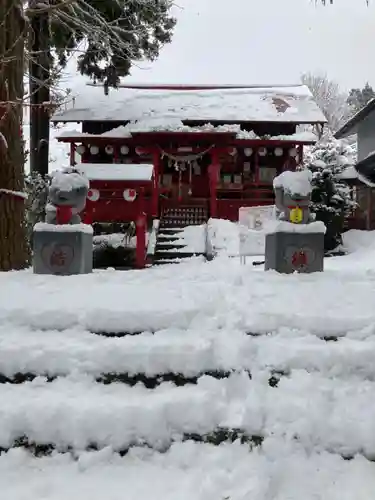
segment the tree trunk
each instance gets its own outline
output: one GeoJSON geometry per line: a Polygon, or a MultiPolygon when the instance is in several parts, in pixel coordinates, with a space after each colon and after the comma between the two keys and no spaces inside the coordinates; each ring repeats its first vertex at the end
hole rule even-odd
{"type": "MultiPolygon", "coordinates": [[[[50,73],[51,63],[49,15],[47,11],[42,11],[40,14],[31,16],[31,29],[29,53],[30,58],[29,63],[29,88],[31,108],[30,109],[30,170],[33,174],[38,173],[43,177],[48,176],[49,156],[49,138],[50,124],[49,107],[41,104],[50,102],[50,73]]],[[[48,2],[33,0],[29,0],[29,4],[30,8],[35,9],[45,6],[48,2]]]]}
{"type": "Polygon", "coordinates": [[[24,147],[22,133],[22,118],[24,90],[23,86],[24,52],[24,44],[26,28],[23,16],[22,0],[0,0],[0,132],[5,139],[0,141],[0,271],[25,268],[28,264],[29,258],[29,249],[26,237],[25,212],[25,201],[15,193],[24,192],[24,147]]]}

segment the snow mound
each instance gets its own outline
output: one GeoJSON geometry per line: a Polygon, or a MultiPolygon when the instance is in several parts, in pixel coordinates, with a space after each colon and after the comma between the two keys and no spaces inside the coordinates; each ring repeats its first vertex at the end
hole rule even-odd
{"type": "Polygon", "coordinates": [[[367,252],[372,250],[375,251],[375,231],[351,230],[343,234],[343,239],[344,247],[349,253],[360,252],[367,252]]]}
{"type": "MultiPolygon", "coordinates": [[[[227,220],[217,219],[210,219],[208,223],[208,234],[215,252],[218,256],[229,257],[238,257],[240,254],[240,240],[243,229],[239,224],[227,220]]],[[[265,233],[261,230],[252,230],[246,228],[246,246],[247,254],[257,256],[264,255],[265,249],[265,233]]]]}

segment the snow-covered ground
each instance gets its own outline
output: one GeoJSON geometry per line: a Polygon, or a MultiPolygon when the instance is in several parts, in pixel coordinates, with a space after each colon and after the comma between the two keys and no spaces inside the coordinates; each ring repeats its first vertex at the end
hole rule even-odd
{"type": "Polygon", "coordinates": [[[247,264],[242,266],[229,246],[238,241],[238,226],[224,221],[215,221],[218,255],[212,263],[193,258],[180,264],[127,272],[108,270],[75,277],[35,276],[29,271],[0,274],[0,393],[0,448],[10,451],[0,454],[0,487],[4,498],[13,500],[122,499],[157,498],[259,500],[373,500],[375,478],[375,402],[375,233],[352,231],[344,235],[348,256],[325,259],[325,273],[285,276],[247,264]],[[215,444],[194,442],[187,437],[210,435],[219,429],[239,429],[250,442],[253,436],[264,441],[252,449],[249,442],[215,444]],[[36,457],[22,449],[10,448],[21,437],[31,444],[55,446],[52,456],[36,457]],[[123,381],[140,375],[154,378],[154,388],[148,388],[140,382],[131,387],[123,381]],[[190,379],[180,386],[164,376],[175,373],[190,379]],[[138,333],[119,338],[94,333],[138,333]],[[102,378],[116,376],[120,378],[107,386],[102,378]],[[117,451],[131,450],[122,458],[117,451]],[[86,451],[93,445],[100,451],[86,451]],[[269,384],[273,375],[279,382],[269,384]]]}
{"type": "Polygon", "coordinates": [[[375,489],[374,466],[360,456],[351,461],[345,461],[338,456],[325,452],[306,452],[301,446],[270,439],[262,448],[251,453],[246,445],[231,445],[213,446],[208,444],[176,443],[164,454],[145,449],[134,449],[125,457],[115,456],[109,448],[97,453],[84,453],[75,461],[68,455],[57,455],[46,458],[33,458],[18,449],[0,457],[0,482],[3,498],[15,500],[37,499],[50,500],[103,500],[120,500],[127,499],[136,500],[150,498],[157,500],[214,500],[225,498],[236,500],[302,500],[372,500],[375,489]]]}

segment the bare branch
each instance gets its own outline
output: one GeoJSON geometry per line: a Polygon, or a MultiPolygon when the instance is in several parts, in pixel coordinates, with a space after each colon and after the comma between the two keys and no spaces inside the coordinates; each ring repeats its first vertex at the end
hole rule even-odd
{"type": "Polygon", "coordinates": [[[302,81],[310,90],[317,104],[321,108],[327,119],[329,128],[333,131],[335,131],[349,118],[350,112],[350,108],[347,102],[347,94],[343,93],[337,83],[331,80],[324,74],[320,74],[306,73],[301,76],[302,81]]]}

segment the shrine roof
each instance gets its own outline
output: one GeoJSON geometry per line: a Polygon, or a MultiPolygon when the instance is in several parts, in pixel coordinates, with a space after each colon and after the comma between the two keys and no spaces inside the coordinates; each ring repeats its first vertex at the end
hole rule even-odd
{"type": "Polygon", "coordinates": [[[95,181],[99,180],[106,181],[131,181],[146,182],[152,180],[153,170],[153,164],[115,164],[111,163],[107,164],[99,164],[81,163],[74,166],[79,170],[83,172],[90,181],[95,181]]]}
{"type": "Polygon", "coordinates": [[[176,124],[195,122],[215,122],[228,123],[251,122],[255,123],[266,122],[295,123],[326,123],[326,119],[314,100],[308,88],[303,85],[271,87],[243,86],[236,87],[224,86],[220,88],[200,87],[196,88],[172,87],[139,87],[131,88],[123,86],[117,89],[111,89],[108,96],[104,95],[103,86],[87,86],[74,100],[74,105],[67,109],[58,111],[52,118],[52,122],[115,121],[140,123],[139,131],[175,130],[176,124]]]}
{"type": "Polygon", "coordinates": [[[206,124],[202,126],[194,127],[190,127],[180,122],[178,129],[176,124],[176,130],[158,130],[138,131],[142,126],[138,123],[129,123],[124,126],[120,126],[100,134],[91,134],[74,130],[68,130],[63,132],[57,136],[58,140],[64,142],[86,142],[92,140],[96,143],[101,142],[109,142],[113,143],[118,141],[122,142],[123,139],[140,138],[144,139],[151,136],[154,139],[170,139],[177,136],[182,137],[186,140],[195,140],[199,142],[200,138],[208,138],[212,140],[219,135],[221,139],[247,143],[270,142],[279,143],[288,142],[306,144],[314,144],[317,140],[317,136],[311,131],[297,131],[295,134],[260,137],[252,131],[243,130],[239,124],[225,125],[221,125],[216,127],[212,124],[206,124]]]}

